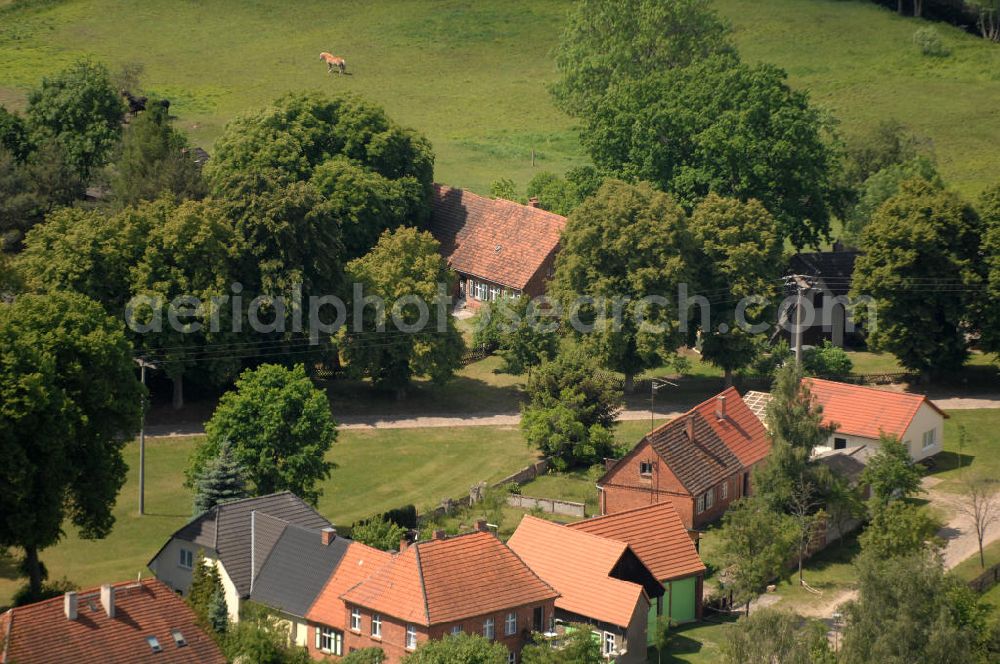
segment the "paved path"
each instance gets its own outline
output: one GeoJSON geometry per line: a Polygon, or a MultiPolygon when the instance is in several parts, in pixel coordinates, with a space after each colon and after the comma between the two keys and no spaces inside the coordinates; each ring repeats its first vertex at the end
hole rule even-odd
{"type": "MultiPolygon", "coordinates": [[[[517,426],[520,421],[520,413],[510,411],[509,413],[491,414],[416,416],[393,419],[380,416],[352,416],[337,418],[340,429],[384,429],[458,427],[479,426],[517,426]]],[[[178,423],[149,425],[146,430],[147,437],[180,437],[204,434],[203,424],[198,422],[181,422],[178,423]]],[[[675,417],[686,411],[683,407],[672,405],[663,405],[656,408],[655,417],[660,420],[675,417]]],[[[649,420],[651,413],[647,410],[626,410],[620,414],[619,419],[623,421],[649,420]]]]}

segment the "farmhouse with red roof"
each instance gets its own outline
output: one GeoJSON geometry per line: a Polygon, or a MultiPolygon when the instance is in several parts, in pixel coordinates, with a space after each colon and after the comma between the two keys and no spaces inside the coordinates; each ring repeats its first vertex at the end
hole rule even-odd
{"type": "Polygon", "coordinates": [[[104,664],[131,664],[149,662],[164,664],[225,664],[226,660],[215,641],[198,627],[193,610],[164,583],[155,579],[109,584],[81,592],[68,592],[59,597],[11,609],[0,615],[0,663],[35,664],[65,662],[100,662],[104,664]]]}
{"type": "Polygon", "coordinates": [[[501,297],[525,294],[534,297],[544,293],[546,283],[551,276],[562,230],[566,222],[564,217],[530,205],[523,205],[503,199],[493,199],[443,185],[435,185],[429,230],[440,243],[442,254],[459,277],[460,296],[474,308],[484,301],[493,301],[501,297]]]}
{"type": "MultiPolygon", "coordinates": [[[[533,631],[546,631],[553,617],[553,602],[559,594],[524,563],[511,549],[490,533],[480,531],[448,538],[440,534],[434,539],[411,544],[361,581],[340,594],[344,612],[333,628],[345,624],[344,651],[375,646],[384,650],[387,664],[395,664],[424,641],[462,632],[481,635],[504,644],[516,658],[533,631]]],[[[330,594],[345,585],[339,581],[326,586],[308,616],[334,622],[339,605],[330,594]]],[[[347,560],[348,567],[340,566],[346,574],[355,575],[354,562],[347,560]]]]}
{"type": "MultiPolygon", "coordinates": [[[[823,407],[824,424],[837,426],[826,446],[817,447],[816,453],[865,446],[877,446],[881,434],[896,436],[908,449],[915,462],[943,451],[944,420],[949,416],[924,395],[905,393],[815,378],[807,378],[806,381],[817,404],[823,407]]],[[[770,394],[752,391],[747,397],[756,415],[764,422],[770,394]]]]}
{"type": "Polygon", "coordinates": [[[752,468],[764,460],[770,449],[770,439],[761,422],[747,406],[735,388],[729,388],[720,394],[696,406],[685,414],[657,428],[644,437],[629,453],[612,465],[598,482],[601,514],[611,514],[666,501],[672,502],[686,528],[695,529],[718,518],[732,501],[749,494],[752,468]]]}

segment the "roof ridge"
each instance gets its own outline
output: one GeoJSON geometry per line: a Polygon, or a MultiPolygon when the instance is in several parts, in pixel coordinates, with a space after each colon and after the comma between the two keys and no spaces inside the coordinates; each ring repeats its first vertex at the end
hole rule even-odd
{"type": "Polygon", "coordinates": [[[583,531],[569,528],[565,525],[537,517],[526,513],[523,519],[531,519],[540,523],[557,528],[563,528],[583,536],[622,546],[624,551],[629,545],[625,542],[583,531]]]}
{"type": "Polygon", "coordinates": [[[676,510],[669,501],[665,501],[619,511],[611,514],[606,514],[592,517],[566,524],[566,527],[573,528],[581,525],[614,518],[646,510],[661,509],[669,508],[676,513],[676,510]]]}
{"type": "Polygon", "coordinates": [[[240,503],[271,498],[284,495],[290,495],[296,499],[304,503],[304,501],[289,490],[284,490],[260,496],[254,496],[238,499],[229,500],[216,504],[212,509],[231,506],[240,503]]]}
{"type": "Polygon", "coordinates": [[[420,586],[426,623],[429,627],[431,623],[431,619],[425,581],[423,571],[419,548],[414,546],[414,553],[416,561],[417,574],[420,586]]]}
{"type": "Polygon", "coordinates": [[[513,206],[519,208],[526,208],[537,214],[550,216],[565,221],[566,217],[545,209],[498,197],[495,198],[479,194],[470,190],[441,183],[433,183],[433,186],[439,189],[446,189],[451,191],[462,192],[463,195],[467,195],[495,204],[513,206]]]}
{"type": "Polygon", "coordinates": [[[856,384],[810,376],[805,376],[801,380],[815,382],[817,381],[831,385],[842,386],[853,389],[862,389],[876,392],[880,394],[892,396],[898,396],[918,399],[922,401],[931,401],[926,395],[917,393],[899,392],[892,390],[884,390],[870,385],[856,384]]]}

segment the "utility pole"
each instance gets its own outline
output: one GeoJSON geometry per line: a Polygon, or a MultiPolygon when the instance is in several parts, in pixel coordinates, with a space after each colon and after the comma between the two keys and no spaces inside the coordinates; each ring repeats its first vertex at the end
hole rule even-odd
{"type": "Polygon", "coordinates": [[[679,386],[675,383],[666,379],[654,378],[651,381],[651,390],[650,399],[651,403],[650,410],[650,431],[652,432],[655,427],[654,423],[655,403],[655,395],[659,388],[668,386],[677,387],[679,386]]]}
{"type": "Polygon", "coordinates": [[[796,287],[796,305],[795,322],[793,326],[794,353],[796,365],[802,367],[803,323],[804,299],[804,294],[809,286],[808,277],[804,275],[790,275],[785,278],[785,284],[796,287]]]}
{"type": "MultiPolygon", "coordinates": [[[[139,514],[144,516],[144,493],[145,471],[145,424],[147,401],[145,395],[141,396],[141,423],[139,441],[139,514]]],[[[143,358],[135,358],[135,362],[139,365],[141,381],[145,389],[146,381],[146,368],[154,369],[155,365],[147,361],[143,358]]]]}

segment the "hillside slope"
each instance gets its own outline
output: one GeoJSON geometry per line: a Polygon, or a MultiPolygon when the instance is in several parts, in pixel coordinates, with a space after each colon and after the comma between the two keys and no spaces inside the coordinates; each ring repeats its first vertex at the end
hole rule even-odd
{"type": "MultiPolygon", "coordinates": [[[[554,75],[551,53],[570,3],[566,0],[361,0],[280,2],[276,0],[43,0],[0,8],[0,103],[21,106],[26,89],[80,55],[90,55],[113,65],[142,62],[149,91],[172,99],[181,126],[195,143],[209,147],[228,119],[289,90],[349,91],[382,103],[395,118],[426,133],[435,145],[438,179],[484,192],[493,179],[511,176],[523,186],[537,169],[561,171],[584,161],[570,120],[554,108],[545,88],[554,75]],[[349,77],[328,76],[317,55],[324,49],[347,58],[349,77]]],[[[838,117],[847,136],[882,118],[897,117],[934,142],[944,175],[965,194],[973,195],[1000,176],[1000,48],[943,24],[938,27],[953,54],[943,59],[921,57],[912,43],[913,30],[925,23],[906,19],[861,0],[716,0],[717,7],[733,24],[737,41],[746,59],[771,61],[789,70],[792,83],[810,90],[815,101],[838,117]]]]}

